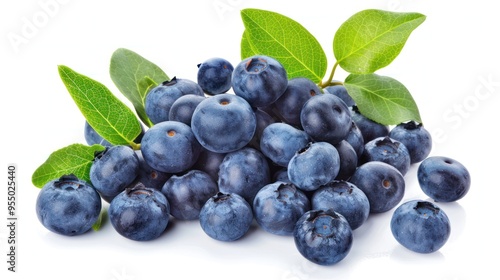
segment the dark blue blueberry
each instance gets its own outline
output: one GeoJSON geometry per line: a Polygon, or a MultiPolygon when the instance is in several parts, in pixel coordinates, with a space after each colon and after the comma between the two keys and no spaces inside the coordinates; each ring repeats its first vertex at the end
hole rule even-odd
{"type": "Polygon", "coordinates": [[[249,144],[249,146],[250,146],[258,150],[261,150],[260,146],[260,142],[263,134],[264,129],[271,124],[275,123],[276,121],[274,118],[265,111],[260,109],[261,108],[255,108],[254,111],[256,118],[256,129],[253,137],[249,144]]]}
{"type": "Polygon", "coordinates": [[[256,116],[250,105],[242,98],[233,94],[226,93],[213,96],[206,99],[199,104],[195,110],[192,118],[191,127],[196,138],[203,147],[211,151],[219,153],[226,153],[240,149],[246,146],[251,140],[256,130],[256,116]]]}
{"type": "Polygon", "coordinates": [[[282,168],[274,172],[274,173],[272,177],[272,182],[276,182],[279,181],[288,183],[292,183],[291,182],[288,177],[288,172],[286,168],[282,168]]]}
{"type": "Polygon", "coordinates": [[[287,74],[283,66],[276,60],[270,57],[261,55],[257,55],[245,59],[238,64],[233,71],[232,80],[232,87],[235,94],[245,99],[253,107],[261,107],[268,106],[275,102],[285,91],[288,83],[287,74]]]}
{"type": "Polygon", "coordinates": [[[360,156],[361,157],[364,151],[364,147],[365,143],[362,132],[361,131],[358,127],[354,121],[351,122],[351,127],[348,134],[344,140],[348,142],[354,149],[355,150],[359,160],[360,156]]]}
{"type": "Polygon", "coordinates": [[[410,156],[411,164],[423,161],[430,154],[432,147],[432,138],[429,132],[420,124],[415,123],[413,120],[409,122],[400,124],[393,128],[389,133],[389,137],[403,143],[408,150],[410,156]]]}
{"type": "Polygon", "coordinates": [[[419,200],[411,200],[400,205],[393,213],[390,225],[392,233],[396,240],[403,246],[412,251],[419,253],[431,253],[440,249],[447,241],[450,235],[450,222],[444,211],[431,202],[419,200]]]}
{"type": "Polygon", "coordinates": [[[370,211],[370,204],[368,199],[362,191],[352,183],[344,181],[333,181],[321,187],[313,193],[311,200],[312,209],[317,209],[326,210],[331,209],[345,217],[349,224],[352,230],[359,228],[368,218],[370,211]]]}
{"type": "Polygon", "coordinates": [[[332,265],[337,263],[344,259],[348,254],[352,246],[353,238],[352,231],[346,219],[340,214],[334,212],[332,209],[327,210],[311,210],[307,212],[298,220],[295,228],[293,234],[296,247],[302,256],[314,263],[321,265],[332,265]]]}
{"type": "Polygon", "coordinates": [[[372,140],[365,144],[365,146],[361,161],[363,163],[371,161],[380,161],[384,162],[393,166],[400,171],[403,176],[406,174],[410,167],[410,156],[408,151],[404,144],[387,136],[383,137],[376,138],[372,140]]]}
{"type": "Polygon", "coordinates": [[[208,94],[212,95],[221,94],[227,92],[231,87],[231,79],[234,68],[230,62],[225,59],[214,57],[216,58],[211,58],[198,65],[197,81],[201,88],[208,94]]]}
{"type": "Polygon", "coordinates": [[[355,102],[352,98],[348,93],[347,89],[342,85],[333,85],[325,88],[324,89],[326,93],[332,94],[338,97],[344,101],[348,107],[354,106],[355,102]]]}
{"type": "Polygon", "coordinates": [[[358,165],[358,157],[356,152],[354,149],[347,141],[344,140],[334,145],[338,152],[340,160],[340,166],[338,174],[335,180],[348,180],[352,175],[355,171],[358,165]]]}
{"type": "Polygon", "coordinates": [[[290,161],[288,167],[288,176],[291,182],[295,184],[299,189],[306,191],[313,191],[317,189],[322,185],[332,181],[337,177],[340,167],[340,160],[339,153],[333,145],[325,142],[316,142],[309,144],[294,155],[290,161]]]}
{"type": "Polygon", "coordinates": [[[470,174],[466,167],[458,161],[448,157],[438,156],[428,157],[428,158],[421,162],[417,172],[418,181],[421,188],[424,193],[437,202],[452,202],[463,198],[468,192],[470,188],[471,182],[470,174]]]}
{"type": "Polygon", "coordinates": [[[322,141],[335,144],[341,141],[346,137],[350,130],[352,121],[349,109],[341,99],[331,94],[320,94],[312,97],[305,103],[301,111],[301,124],[305,132],[317,141],[322,141]]]}
{"type": "Polygon", "coordinates": [[[146,96],[145,101],[145,110],[148,117],[154,125],[155,124],[169,120],[169,112],[174,102],[183,95],[192,94],[200,96],[204,96],[204,92],[198,84],[188,79],[179,79],[175,77],[172,80],[166,81],[150,90],[146,96]]]}
{"type": "Polygon", "coordinates": [[[169,222],[169,217],[170,209],[169,202],[161,192],[155,189],[146,187],[143,185],[139,184],[132,188],[127,188],[112,200],[108,210],[109,218],[114,229],[121,235],[129,239],[137,241],[146,241],[158,238],[165,230],[169,222]]]}
{"type": "Polygon", "coordinates": [[[311,140],[307,133],[288,124],[284,123],[273,123],[264,129],[260,143],[260,148],[263,154],[276,164],[280,166],[287,167],[289,162],[296,152],[305,147],[311,140]]]}
{"type": "Polygon", "coordinates": [[[284,93],[278,98],[274,104],[274,108],[276,109],[279,114],[280,118],[286,123],[296,127],[301,127],[300,116],[301,111],[304,104],[308,100],[313,96],[318,95],[322,93],[318,86],[313,82],[309,79],[301,77],[289,79],[288,85],[284,93]]]}
{"type": "Polygon", "coordinates": [[[204,96],[195,95],[191,94],[187,94],[180,97],[173,103],[170,109],[169,114],[169,121],[178,121],[190,126],[191,124],[192,115],[194,111],[197,106],[201,101],[206,100],[204,96]]]}
{"type": "Polygon", "coordinates": [[[88,183],[79,179],[73,175],[67,175],[46,183],[39,193],[36,202],[36,213],[39,220],[45,228],[51,231],[62,235],[71,236],[79,235],[87,232],[98,219],[101,209],[101,198],[95,189],[88,183]]]}
{"type": "Polygon", "coordinates": [[[253,208],[254,216],[259,226],[267,232],[278,235],[292,235],[296,222],[306,211],[310,210],[310,204],[309,200],[305,194],[291,183],[277,182],[264,186],[257,194],[253,202],[253,208]]]}
{"type": "Polygon", "coordinates": [[[244,198],[236,194],[230,194],[219,193],[207,200],[200,212],[200,224],[204,232],[213,239],[221,241],[234,241],[243,237],[249,230],[253,220],[253,215],[252,208],[244,198]]]}
{"type": "Polygon", "coordinates": [[[389,127],[373,121],[367,118],[359,112],[357,106],[350,106],[352,119],[356,124],[361,131],[363,136],[364,142],[366,143],[376,138],[381,137],[388,136],[389,132],[389,127]]]}
{"type": "Polygon", "coordinates": [[[167,121],[156,124],[146,131],[141,144],[141,151],[144,158],[148,165],[157,170],[167,173],[177,173],[185,171],[192,167],[197,160],[202,149],[189,126],[183,123],[174,121],[167,121]]]}
{"type": "Polygon", "coordinates": [[[192,169],[200,170],[206,173],[216,182],[218,182],[219,172],[219,168],[226,154],[224,153],[216,153],[203,148],[197,161],[193,166],[192,169]]]}
{"type": "Polygon", "coordinates": [[[200,209],[209,198],[217,193],[218,189],[217,185],[207,173],[197,170],[192,170],[182,175],[173,175],[164,185],[161,191],[170,203],[170,214],[177,219],[182,220],[194,220],[199,218],[200,209]]]}
{"type": "Polygon", "coordinates": [[[108,147],[113,146],[111,143],[106,140],[101,136],[91,127],[87,121],[85,121],[84,134],[85,139],[87,144],[90,145],[99,144],[103,146],[108,147]]]}
{"type": "Polygon", "coordinates": [[[163,187],[164,183],[170,178],[172,174],[159,171],[151,167],[144,159],[140,150],[136,150],[135,152],[138,158],[139,162],[139,171],[138,175],[134,181],[128,187],[132,187],[140,183],[147,187],[152,188],[159,190],[163,187]]]}
{"type": "Polygon", "coordinates": [[[359,166],[349,181],[363,191],[369,200],[371,213],[380,213],[388,211],[396,206],[403,198],[405,191],[405,181],[402,174],[395,168],[387,163],[376,161],[372,161],[359,166]]]}
{"type": "Polygon", "coordinates": [[[96,153],[95,157],[90,169],[90,173],[89,173],[92,184],[106,202],[110,202],[114,197],[120,193],[134,181],[138,175],[140,170],[140,166],[138,156],[130,147],[121,145],[109,147],[104,150],[104,151],[96,153]]]}
{"type": "Polygon", "coordinates": [[[247,147],[227,154],[219,167],[219,175],[218,182],[219,190],[224,193],[235,193],[241,196],[250,203],[252,202],[257,192],[264,186],[270,183],[271,177],[268,162],[263,154],[257,150],[249,147],[247,147]]]}

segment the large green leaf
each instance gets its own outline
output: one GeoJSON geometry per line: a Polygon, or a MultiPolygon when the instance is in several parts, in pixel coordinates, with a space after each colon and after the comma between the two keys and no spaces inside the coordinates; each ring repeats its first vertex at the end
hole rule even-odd
{"type": "Polygon", "coordinates": [[[90,182],[90,177],[89,173],[94,159],[95,153],[99,151],[103,151],[105,147],[97,144],[90,146],[79,144],[73,144],[53,152],[43,164],[38,167],[32,175],[32,182],[36,187],[41,188],[48,182],[52,180],[57,179],[64,175],[73,174],[80,179],[90,182]]]}
{"type": "Polygon", "coordinates": [[[169,77],[165,74],[161,68],[133,51],[123,48],[119,48],[112,55],[109,69],[111,78],[120,91],[133,105],[140,119],[148,126],[152,126],[152,124],[145,112],[145,98],[149,90],[153,87],[169,79],[169,77]]]}
{"type": "Polygon", "coordinates": [[[386,125],[393,125],[412,120],[420,123],[422,122],[417,105],[407,88],[398,81],[392,78],[375,74],[351,74],[346,79],[344,84],[349,94],[355,102],[360,112],[366,117],[376,122],[386,125]]]}
{"type": "Polygon", "coordinates": [[[424,21],[426,17],[419,13],[410,13],[394,12],[370,9],[359,12],[354,15],[342,24],[335,34],[333,44],[333,51],[338,63],[342,68],[350,73],[362,74],[371,73],[390,64],[400,53],[412,31],[420,25],[424,21]]]}
{"type": "Polygon", "coordinates": [[[248,57],[250,53],[265,55],[275,58],[284,66],[290,79],[296,77],[305,77],[319,83],[325,75],[327,66],[327,58],[321,46],[314,36],[300,24],[293,20],[285,16],[278,13],[256,9],[242,9],[241,15],[245,28],[241,54],[248,57]]]}
{"type": "Polygon", "coordinates": [[[133,142],[142,131],[140,123],[134,113],[102,84],[90,78],[78,73],[66,66],[58,66],[60,76],[63,82],[71,96],[89,124],[94,128],[96,132],[113,145],[128,145],[134,148],[139,146],[133,142]]]}

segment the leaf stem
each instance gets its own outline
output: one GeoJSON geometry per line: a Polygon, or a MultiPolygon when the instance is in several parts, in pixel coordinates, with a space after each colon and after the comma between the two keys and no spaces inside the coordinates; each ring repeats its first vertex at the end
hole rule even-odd
{"type": "Polygon", "coordinates": [[[320,82],[319,86],[320,88],[324,88],[330,85],[331,85],[336,69],[339,64],[338,60],[334,65],[331,72],[329,77],[327,81],[323,82],[320,82]]]}

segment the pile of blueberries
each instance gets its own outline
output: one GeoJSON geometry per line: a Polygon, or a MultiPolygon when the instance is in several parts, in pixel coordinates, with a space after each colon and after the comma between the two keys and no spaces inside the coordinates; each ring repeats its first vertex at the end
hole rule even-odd
{"type": "MultiPolygon", "coordinates": [[[[147,95],[145,101],[146,113],[154,125],[139,135],[140,151],[126,146],[112,145],[97,134],[87,123],[85,127],[85,137],[88,144],[103,144],[107,149],[97,153],[90,170],[91,184],[70,174],[50,182],[40,191],[36,210],[41,223],[50,230],[63,235],[77,235],[87,232],[98,218],[103,200],[109,203],[109,219],[115,230],[124,237],[139,241],[154,240],[164,232],[170,220],[198,220],[204,232],[213,239],[232,242],[246,235],[254,221],[265,231],[275,235],[293,236],[298,251],[307,259],[320,265],[332,265],[344,259],[351,249],[354,230],[362,226],[371,213],[382,213],[393,209],[402,201],[405,191],[405,175],[412,164],[419,163],[418,180],[423,192],[436,202],[451,202],[462,198],[470,188],[470,175],[465,167],[457,161],[447,157],[429,156],[432,144],[431,136],[422,125],[411,121],[390,128],[372,121],[361,114],[344,86],[334,85],[321,89],[308,78],[295,78],[288,80],[285,68],[276,60],[267,56],[257,55],[243,60],[234,68],[226,59],[212,58],[198,65],[197,82],[185,79],[174,78],[155,87],[147,95]]],[[[444,245],[450,235],[450,222],[445,213],[434,203],[427,200],[413,200],[401,204],[393,213],[390,227],[396,240],[410,250],[422,253],[434,252],[444,245]]]]}

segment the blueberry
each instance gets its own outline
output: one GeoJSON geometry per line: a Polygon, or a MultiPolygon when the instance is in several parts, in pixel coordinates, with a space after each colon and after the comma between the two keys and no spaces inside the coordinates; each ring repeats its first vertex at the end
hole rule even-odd
{"type": "Polygon", "coordinates": [[[231,79],[234,68],[230,62],[222,58],[215,57],[206,60],[202,63],[198,64],[197,82],[204,91],[208,94],[212,95],[221,94],[227,92],[231,87],[231,79]]]}
{"type": "Polygon", "coordinates": [[[293,234],[295,244],[300,254],[310,261],[320,265],[332,265],[337,263],[344,259],[348,254],[352,246],[353,238],[353,234],[348,222],[342,215],[335,212],[331,209],[326,210],[311,210],[305,213],[297,222],[293,234]]]}
{"type": "Polygon", "coordinates": [[[141,183],[145,186],[150,188],[154,188],[160,191],[165,182],[170,178],[172,174],[159,171],[151,167],[144,159],[140,150],[136,150],[135,152],[138,158],[139,162],[139,171],[138,175],[134,181],[128,187],[132,187],[140,183],[141,183]]]}
{"type": "Polygon", "coordinates": [[[325,93],[327,93],[332,94],[338,97],[344,101],[348,107],[354,106],[355,104],[354,100],[352,98],[348,93],[347,89],[342,85],[333,85],[325,88],[324,87],[325,93]]]}
{"type": "Polygon", "coordinates": [[[348,142],[353,148],[356,152],[358,159],[361,157],[364,151],[364,147],[365,143],[362,132],[361,131],[354,121],[351,122],[351,127],[348,134],[344,140],[348,142]]]}
{"type": "Polygon", "coordinates": [[[402,174],[394,167],[386,163],[378,161],[372,161],[359,166],[349,181],[363,191],[369,200],[371,213],[380,213],[388,211],[396,206],[403,198],[405,190],[405,181],[402,174]]]}
{"type": "Polygon", "coordinates": [[[274,172],[274,173],[272,177],[272,182],[276,182],[279,181],[288,183],[292,183],[291,182],[288,177],[288,172],[286,168],[282,168],[274,172]]]}
{"type": "Polygon", "coordinates": [[[276,120],[270,115],[265,111],[260,109],[261,108],[255,108],[254,111],[256,118],[256,129],[253,137],[249,144],[249,146],[250,146],[261,151],[260,142],[265,128],[271,124],[276,123],[276,120]]]}
{"type": "Polygon", "coordinates": [[[330,94],[322,94],[311,97],[303,106],[300,117],[302,127],[307,134],[311,136],[314,140],[319,141],[328,142],[332,144],[335,144],[343,140],[349,132],[352,120],[350,111],[346,104],[339,98],[330,94]]]}
{"type": "Polygon", "coordinates": [[[374,139],[365,144],[364,151],[361,160],[363,163],[371,161],[380,161],[384,162],[393,166],[400,171],[402,175],[405,175],[408,171],[410,167],[410,155],[407,148],[402,143],[387,136],[374,139]]]}
{"type": "Polygon", "coordinates": [[[221,192],[226,193],[235,193],[241,196],[250,203],[252,202],[257,192],[264,186],[270,183],[270,173],[269,166],[265,157],[262,153],[255,149],[248,147],[226,154],[222,162],[219,167],[218,185],[221,192]]]}
{"type": "Polygon", "coordinates": [[[168,119],[171,121],[178,121],[190,126],[191,124],[192,115],[194,111],[198,104],[205,99],[205,97],[191,94],[187,94],[180,97],[173,103],[170,109],[168,119]]]}
{"type": "Polygon", "coordinates": [[[430,154],[432,147],[432,139],[430,133],[424,128],[422,124],[418,124],[413,121],[408,122],[400,124],[394,127],[389,133],[389,137],[403,143],[408,150],[410,156],[411,164],[423,161],[430,154]]]}
{"type": "Polygon", "coordinates": [[[203,171],[206,173],[216,182],[218,181],[219,174],[219,168],[226,154],[224,153],[217,153],[210,151],[206,149],[202,149],[198,159],[191,169],[194,169],[203,171]]]}
{"type": "Polygon", "coordinates": [[[206,234],[215,240],[224,241],[234,241],[243,237],[250,229],[253,219],[252,208],[244,198],[236,194],[225,194],[220,192],[208,199],[201,209],[199,218],[201,227],[206,234]]]}
{"type": "Polygon", "coordinates": [[[366,143],[376,138],[390,135],[389,134],[389,127],[385,125],[375,122],[367,118],[359,112],[357,106],[350,106],[352,119],[356,124],[362,133],[365,144],[366,143]]]}
{"type": "Polygon", "coordinates": [[[403,246],[412,251],[419,253],[431,253],[440,249],[447,241],[450,235],[450,222],[445,212],[432,202],[417,200],[411,200],[400,205],[394,212],[391,219],[390,225],[392,233],[396,240],[403,246]]]}
{"type": "Polygon", "coordinates": [[[182,175],[174,175],[168,180],[166,182],[162,188],[161,191],[170,203],[170,214],[177,219],[182,220],[194,220],[199,218],[200,210],[204,204],[209,198],[217,193],[218,189],[217,185],[207,173],[197,170],[191,170],[182,175]]]}
{"type": "Polygon", "coordinates": [[[338,180],[348,180],[352,175],[355,171],[358,165],[358,157],[356,152],[352,146],[346,141],[342,139],[342,141],[334,145],[338,152],[340,160],[339,172],[335,179],[338,180]]]}
{"type": "Polygon", "coordinates": [[[301,126],[300,118],[300,114],[303,106],[307,100],[308,100],[313,96],[318,95],[322,93],[318,86],[313,82],[309,79],[301,77],[297,77],[289,80],[287,87],[285,91],[274,103],[274,107],[283,121],[293,126],[297,127],[301,126]]]}
{"type": "Polygon", "coordinates": [[[137,241],[146,241],[158,238],[165,230],[169,222],[169,217],[170,209],[169,202],[161,192],[152,188],[148,188],[141,184],[131,188],[127,188],[113,199],[110,204],[108,210],[109,218],[114,229],[121,235],[129,239],[137,241]]]}
{"type": "Polygon", "coordinates": [[[68,236],[73,236],[82,234],[88,231],[97,220],[101,210],[101,199],[99,195],[92,185],[82,180],[73,175],[66,175],[46,183],[39,193],[36,202],[36,213],[38,218],[42,225],[52,232],[68,236]]]}
{"type": "Polygon", "coordinates": [[[183,123],[175,121],[166,121],[154,125],[146,131],[141,144],[141,148],[142,154],[148,165],[157,170],[168,173],[177,173],[185,171],[192,167],[197,160],[201,152],[202,148],[196,139],[190,127],[183,123]]]}
{"type": "Polygon", "coordinates": [[[95,131],[90,125],[87,121],[85,121],[84,132],[84,136],[87,144],[90,145],[99,144],[103,146],[108,147],[113,146],[111,143],[106,140],[95,131]]]}
{"type": "Polygon", "coordinates": [[[192,94],[200,96],[204,96],[204,92],[198,84],[188,79],[179,79],[175,77],[173,79],[166,81],[150,90],[147,94],[145,100],[145,110],[148,117],[154,125],[155,124],[169,120],[169,112],[174,102],[183,95],[192,94]]]}
{"type": "Polygon", "coordinates": [[[325,210],[331,209],[345,217],[349,224],[352,230],[359,228],[368,218],[370,211],[370,206],[369,201],[365,194],[360,189],[350,182],[342,181],[333,181],[322,186],[313,193],[311,200],[312,209],[325,210]]]}
{"type": "Polygon", "coordinates": [[[276,164],[280,166],[287,167],[289,162],[295,153],[307,145],[311,140],[308,134],[305,132],[285,123],[273,123],[264,129],[260,142],[260,148],[263,154],[276,164]]]}
{"type": "Polygon", "coordinates": [[[232,80],[232,87],[236,95],[245,99],[253,107],[261,107],[270,105],[276,101],[285,91],[288,83],[287,74],[285,68],[275,59],[267,56],[257,55],[245,59],[238,64],[233,71],[232,80]]]}
{"type": "Polygon", "coordinates": [[[257,194],[253,202],[253,208],[254,216],[259,226],[267,232],[278,235],[292,235],[296,222],[306,211],[310,210],[310,202],[306,195],[292,184],[283,182],[277,182],[264,186],[257,194]]]}
{"type": "Polygon", "coordinates": [[[325,142],[315,142],[309,144],[294,155],[290,161],[288,167],[288,177],[299,189],[306,191],[313,191],[317,189],[322,185],[332,181],[337,177],[340,167],[340,160],[339,153],[333,145],[325,142]]]}
{"type": "Polygon", "coordinates": [[[139,173],[140,169],[139,160],[137,154],[130,147],[121,145],[109,147],[104,150],[104,151],[96,153],[95,157],[90,169],[90,173],[89,173],[92,184],[106,202],[110,202],[114,197],[120,193],[135,180],[139,173]]]}
{"type": "Polygon", "coordinates": [[[417,172],[418,181],[421,188],[424,193],[437,202],[452,202],[463,198],[468,192],[470,188],[471,180],[470,174],[466,167],[458,161],[448,157],[438,156],[428,157],[428,158],[421,162],[417,172]]]}
{"type": "Polygon", "coordinates": [[[210,97],[201,102],[196,108],[192,116],[191,127],[196,138],[203,147],[211,151],[219,153],[226,153],[240,149],[244,147],[251,141],[256,130],[256,116],[250,105],[244,99],[233,94],[224,93],[210,97]]]}

